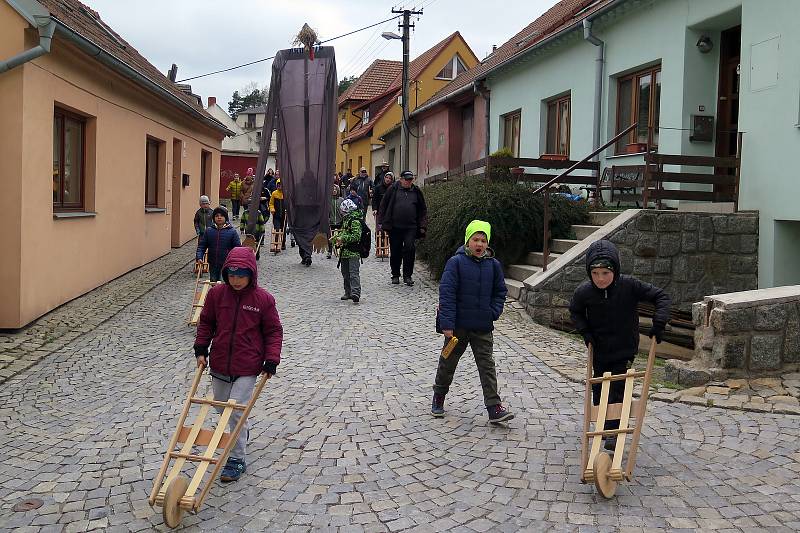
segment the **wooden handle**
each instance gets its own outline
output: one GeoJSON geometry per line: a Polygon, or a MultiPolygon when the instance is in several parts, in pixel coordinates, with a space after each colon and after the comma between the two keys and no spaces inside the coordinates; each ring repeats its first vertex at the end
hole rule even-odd
{"type": "Polygon", "coordinates": [[[459,341],[457,337],[452,336],[448,342],[443,348],[441,354],[442,358],[447,359],[455,348],[459,341]]]}

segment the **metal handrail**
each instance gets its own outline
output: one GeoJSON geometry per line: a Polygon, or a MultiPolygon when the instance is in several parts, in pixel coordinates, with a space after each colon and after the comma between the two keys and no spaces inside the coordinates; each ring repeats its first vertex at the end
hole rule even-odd
{"type": "MultiPolygon", "coordinates": [[[[549,229],[550,207],[549,203],[550,187],[555,183],[569,174],[583,164],[622,138],[639,125],[634,123],[618,134],[613,138],[581,160],[572,165],[572,166],[534,191],[534,196],[543,190],[545,191],[543,206],[543,239],[542,262],[542,272],[546,271],[549,260],[550,251],[549,248],[549,229]]],[[[600,175],[598,172],[598,179],[596,195],[601,194],[600,187],[600,175]]]]}
{"type": "Polygon", "coordinates": [[[595,150],[583,159],[577,162],[557,176],[535,190],[533,194],[537,194],[543,190],[553,185],[553,184],[569,174],[580,166],[588,161],[629,133],[638,126],[638,122],[631,125],[600,147],[595,150]]]}

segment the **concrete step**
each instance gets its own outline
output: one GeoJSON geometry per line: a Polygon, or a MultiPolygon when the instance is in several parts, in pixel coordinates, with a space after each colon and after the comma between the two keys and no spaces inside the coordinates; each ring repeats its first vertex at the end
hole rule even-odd
{"type": "Polygon", "coordinates": [[[590,224],[597,225],[604,225],[612,220],[622,212],[620,211],[594,211],[589,213],[590,215],[590,224]]]}
{"type": "Polygon", "coordinates": [[[521,289],[524,287],[524,283],[510,278],[505,278],[505,283],[508,290],[508,297],[510,297],[518,300],[519,298],[521,289]]]}
{"type": "Polygon", "coordinates": [[[582,240],[584,239],[603,226],[597,225],[572,225],[571,227],[575,233],[578,240],[582,240]]]}
{"type": "Polygon", "coordinates": [[[553,239],[551,242],[551,251],[558,253],[564,253],[580,242],[579,240],[561,239],[553,239]]]}
{"type": "MultiPolygon", "coordinates": [[[[529,252],[524,260],[526,264],[535,266],[539,267],[543,266],[544,260],[542,252],[529,252]]],[[[556,253],[550,253],[548,257],[548,265],[557,259],[560,255],[556,253]]]]}
{"type": "Polygon", "coordinates": [[[541,271],[540,267],[524,264],[514,264],[506,266],[506,276],[513,279],[521,282],[536,273],[541,271]]]}

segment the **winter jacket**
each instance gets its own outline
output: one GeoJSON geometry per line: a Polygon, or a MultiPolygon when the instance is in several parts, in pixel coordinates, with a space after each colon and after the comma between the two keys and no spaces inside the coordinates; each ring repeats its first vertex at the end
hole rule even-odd
{"type": "Polygon", "coordinates": [[[208,353],[209,345],[213,344],[210,351],[210,367],[212,371],[231,376],[248,376],[260,374],[264,368],[264,362],[268,361],[277,365],[280,361],[283,331],[273,296],[258,286],[258,269],[255,256],[249,247],[237,247],[232,250],[223,266],[222,277],[225,283],[215,285],[208,293],[199,319],[195,344],[195,354],[208,353]],[[240,291],[234,290],[228,283],[227,267],[249,268],[253,273],[250,284],[240,291]]]}
{"type": "Polygon", "coordinates": [[[382,200],[385,194],[388,190],[393,184],[393,183],[387,186],[382,180],[374,187],[373,192],[372,207],[373,211],[379,211],[382,200]]]}
{"type": "Polygon", "coordinates": [[[198,245],[196,253],[196,259],[201,260],[208,249],[208,260],[211,265],[219,265],[223,264],[228,254],[232,249],[241,245],[241,241],[237,232],[227,221],[221,229],[214,225],[209,226],[201,236],[198,245]]]}
{"type": "Polygon", "coordinates": [[[439,324],[442,330],[464,329],[472,331],[488,332],[493,330],[493,322],[499,318],[502,312],[507,293],[502,267],[499,261],[495,258],[492,250],[488,247],[483,257],[479,258],[469,255],[465,247],[461,246],[453,257],[448,260],[439,285],[439,324]]]}
{"type": "Polygon", "coordinates": [[[355,210],[345,215],[342,222],[342,227],[336,238],[332,238],[331,242],[335,244],[335,239],[338,238],[342,240],[342,245],[339,252],[341,259],[357,258],[361,257],[358,248],[360,242],[362,231],[362,219],[363,215],[360,210],[355,210]]]}
{"type": "Polygon", "coordinates": [[[250,201],[252,196],[254,185],[254,181],[252,177],[248,176],[243,182],[241,187],[240,200],[243,205],[247,205],[250,201]]]}
{"type": "Polygon", "coordinates": [[[284,216],[284,197],[282,189],[277,189],[270,195],[269,205],[269,209],[273,216],[273,224],[276,221],[282,223],[284,216]]]}
{"type": "Polygon", "coordinates": [[[653,324],[663,329],[669,318],[671,299],[669,295],[661,289],[630,276],[620,274],[620,263],[618,250],[614,244],[607,240],[600,240],[592,244],[587,251],[586,262],[586,269],[590,279],[582,283],[575,291],[570,303],[570,314],[578,332],[589,342],[593,343],[593,356],[596,361],[609,363],[633,359],[638,350],[639,340],[639,318],[637,308],[638,302],[649,302],[654,304],[656,308],[653,324]],[[605,259],[611,262],[614,268],[614,280],[607,289],[598,289],[591,280],[590,266],[600,259],[605,259]]]}
{"type": "Polygon", "coordinates": [[[329,226],[341,226],[343,218],[339,208],[344,200],[339,197],[331,197],[329,200],[329,226]]]}
{"type": "Polygon", "coordinates": [[[272,176],[270,180],[267,182],[266,186],[267,196],[271,195],[277,188],[277,187],[276,183],[278,178],[274,176],[272,176]]]}
{"type": "Polygon", "coordinates": [[[354,183],[357,187],[356,192],[361,199],[362,203],[360,209],[364,210],[369,204],[370,191],[372,188],[372,183],[371,179],[367,176],[362,178],[361,176],[355,176],[350,183],[351,187],[354,183]]]}
{"type": "Polygon", "coordinates": [[[203,234],[208,226],[213,225],[213,215],[212,217],[213,210],[210,208],[201,208],[196,211],[194,218],[194,226],[196,233],[198,236],[203,234]]]}
{"type": "MultiPolygon", "coordinates": [[[[390,231],[393,226],[393,208],[397,192],[401,186],[400,182],[395,182],[384,194],[378,214],[378,221],[383,231],[390,231]]],[[[418,196],[417,209],[417,237],[424,237],[427,227],[428,222],[427,215],[427,209],[423,193],[419,187],[412,185],[411,190],[415,192],[418,196]]]]}
{"type": "MultiPolygon", "coordinates": [[[[265,230],[266,221],[263,215],[259,209],[258,213],[258,217],[255,228],[254,236],[259,236],[263,234],[265,230]]],[[[247,222],[249,218],[249,210],[245,210],[242,214],[240,220],[240,232],[244,233],[246,232],[247,222]]]]}
{"type": "Polygon", "coordinates": [[[242,181],[233,179],[226,188],[226,191],[230,192],[230,198],[236,200],[240,199],[242,188],[242,181]]]}

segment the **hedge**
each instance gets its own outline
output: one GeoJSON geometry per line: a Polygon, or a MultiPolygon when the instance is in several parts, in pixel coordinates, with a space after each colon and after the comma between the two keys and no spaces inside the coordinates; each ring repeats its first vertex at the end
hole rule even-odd
{"type": "MultiPolygon", "coordinates": [[[[477,218],[489,222],[492,227],[490,247],[504,266],[518,262],[530,251],[542,250],[543,194],[534,196],[531,188],[520,184],[490,181],[480,178],[468,178],[460,181],[427,186],[423,189],[428,209],[429,221],[426,238],[420,241],[418,247],[419,257],[428,264],[431,273],[436,280],[440,278],[446,262],[464,242],[464,232],[469,222],[477,218]]],[[[575,202],[554,194],[551,198],[551,238],[575,238],[571,228],[572,224],[585,224],[590,216],[587,202],[575,202]]]]}

